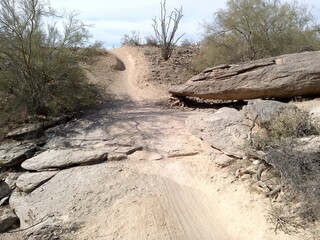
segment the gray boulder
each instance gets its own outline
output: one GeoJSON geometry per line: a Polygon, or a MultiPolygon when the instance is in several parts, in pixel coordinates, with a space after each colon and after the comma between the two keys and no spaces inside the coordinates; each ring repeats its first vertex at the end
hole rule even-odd
{"type": "Polygon", "coordinates": [[[1,180],[0,181],[0,200],[7,196],[11,193],[11,190],[8,184],[5,182],[1,180]]]}
{"type": "Polygon", "coordinates": [[[309,112],[310,115],[314,118],[320,118],[320,106],[316,106],[312,108],[311,108],[309,112]]]}
{"type": "Polygon", "coordinates": [[[293,114],[298,111],[300,111],[297,107],[291,104],[284,103],[276,101],[270,100],[261,100],[257,99],[259,100],[250,100],[247,105],[243,107],[243,111],[244,111],[248,119],[255,122],[257,124],[261,127],[265,127],[269,125],[279,114],[286,112],[292,112],[293,114]]]}
{"type": "Polygon", "coordinates": [[[18,218],[10,207],[6,206],[7,207],[0,207],[0,233],[4,232],[12,226],[19,220],[18,218]]]}
{"type": "Polygon", "coordinates": [[[238,100],[262,98],[289,98],[297,96],[312,96],[320,94],[320,51],[308,52],[285,55],[238,64],[224,65],[217,66],[206,70],[198,75],[194,76],[184,84],[179,86],[173,87],[169,92],[175,96],[181,96],[198,97],[206,99],[229,100],[238,100]]]}
{"type": "Polygon", "coordinates": [[[21,174],[21,172],[6,172],[5,176],[6,175],[5,181],[9,186],[12,190],[13,189],[16,187],[16,182],[18,178],[21,174]]]}
{"type": "Polygon", "coordinates": [[[228,155],[237,157],[238,158],[242,158],[245,156],[244,149],[245,142],[247,138],[250,129],[246,122],[246,119],[244,113],[235,109],[231,108],[220,108],[217,112],[213,113],[206,113],[190,116],[186,121],[187,128],[195,135],[199,137],[207,142],[213,147],[219,150],[228,155]]]}
{"type": "Polygon", "coordinates": [[[7,134],[6,137],[11,139],[18,140],[27,140],[35,138],[39,136],[43,133],[43,125],[40,123],[36,123],[38,124],[29,124],[15,129],[7,134]]]}
{"type": "MultiPolygon", "coordinates": [[[[14,191],[10,197],[9,204],[15,211],[20,220],[20,228],[24,229],[34,225],[36,223],[42,222],[45,218],[44,224],[51,224],[46,221],[54,221],[58,219],[61,225],[65,227],[65,220],[73,222],[82,221],[88,216],[84,213],[94,208],[100,211],[111,203],[99,199],[112,199],[114,195],[114,191],[118,192],[125,197],[127,193],[124,191],[119,191],[117,187],[113,189],[115,182],[120,172],[121,166],[117,167],[107,164],[100,164],[102,165],[83,166],[61,170],[49,181],[37,188],[29,194],[22,192],[14,191]]],[[[136,180],[132,179],[124,184],[126,186],[136,180]]],[[[128,180],[132,175],[128,175],[128,180]]]]}
{"type": "Polygon", "coordinates": [[[47,129],[66,122],[70,120],[70,116],[63,116],[59,117],[53,118],[43,122],[33,124],[29,124],[16,129],[8,133],[5,137],[16,140],[27,140],[35,138],[41,136],[44,132],[47,129]]]}
{"type": "Polygon", "coordinates": [[[320,136],[306,136],[308,137],[299,138],[298,143],[296,147],[296,150],[304,152],[308,152],[318,154],[320,153],[320,136]]]}
{"type": "Polygon", "coordinates": [[[27,170],[33,170],[37,171],[47,169],[61,169],[74,166],[94,164],[105,161],[107,160],[108,154],[105,150],[93,150],[71,149],[52,149],[44,152],[34,157],[29,159],[22,163],[22,167],[27,170]]]}
{"type": "Polygon", "coordinates": [[[34,144],[30,143],[18,143],[14,142],[16,143],[8,143],[0,146],[0,167],[8,167],[20,164],[25,160],[30,157],[34,154],[36,150],[36,146],[34,144]]]}
{"type": "Polygon", "coordinates": [[[18,189],[26,193],[30,193],[31,192],[38,187],[49,180],[56,175],[58,171],[48,171],[46,172],[26,173],[21,175],[17,180],[16,185],[18,189]]]}

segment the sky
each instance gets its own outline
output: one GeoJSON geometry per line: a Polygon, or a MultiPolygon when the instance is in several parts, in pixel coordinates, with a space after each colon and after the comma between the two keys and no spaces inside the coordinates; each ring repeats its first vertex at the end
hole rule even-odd
{"type": "MultiPolygon", "coordinates": [[[[57,10],[75,11],[79,12],[78,19],[82,20],[84,23],[92,26],[90,30],[93,36],[93,41],[101,41],[107,49],[120,46],[120,41],[124,34],[131,34],[131,31],[137,31],[143,41],[146,36],[154,35],[154,31],[152,25],[152,19],[160,16],[160,0],[51,0],[51,6],[57,10]]],[[[211,21],[215,12],[226,7],[226,0],[167,0],[167,12],[171,12],[175,8],[183,7],[183,17],[180,23],[176,37],[184,33],[183,38],[190,40],[197,41],[201,40],[203,33],[203,29],[201,25],[204,21],[211,21]]],[[[313,15],[320,21],[320,0],[297,0],[298,3],[308,5],[312,10],[313,15]]]]}

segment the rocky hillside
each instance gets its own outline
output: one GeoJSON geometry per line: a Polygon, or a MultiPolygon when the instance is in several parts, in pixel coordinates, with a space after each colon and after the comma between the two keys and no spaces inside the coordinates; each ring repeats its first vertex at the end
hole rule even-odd
{"type": "Polygon", "coordinates": [[[143,52],[147,59],[150,63],[150,70],[151,72],[150,77],[151,81],[161,85],[167,86],[178,85],[186,82],[195,73],[190,69],[191,64],[200,52],[200,48],[197,46],[181,47],[177,47],[174,51],[173,56],[167,61],[163,60],[160,55],[160,48],[144,46],[139,49],[143,52]]]}

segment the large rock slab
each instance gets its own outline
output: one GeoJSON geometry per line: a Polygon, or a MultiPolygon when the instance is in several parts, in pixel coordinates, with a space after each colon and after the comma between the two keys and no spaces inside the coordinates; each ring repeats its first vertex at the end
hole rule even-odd
{"type": "Polygon", "coordinates": [[[65,123],[70,120],[71,116],[62,116],[54,118],[53,118],[46,121],[40,123],[30,124],[15,129],[7,134],[6,137],[11,139],[18,140],[27,140],[31,139],[36,138],[42,135],[46,129],[53,127],[60,124],[65,123]]]}
{"type": "Polygon", "coordinates": [[[56,175],[58,171],[45,171],[47,172],[42,172],[28,173],[22,174],[17,180],[16,185],[18,189],[26,193],[30,193],[31,192],[38,187],[49,180],[56,175]]]}
{"type": "Polygon", "coordinates": [[[35,145],[31,143],[8,143],[0,146],[0,167],[8,167],[20,164],[25,160],[28,158],[32,157],[36,150],[36,145],[35,145]]]}
{"type": "Polygon", "coordinates": [[[217,112],[213,113],[207,113],[191,116],[186,120],[186,124],[188,129],[195,135],[199,137],[207,142],[213,147],[219,150],[228,155],[237,157],[238,158],[242,158],[245,156],[244,149],[245,142],[247,138],[250,129],[246,122],[246,119],[244,113],[235,109],[231,108],[220,108],[217,112]]]}
{"type": "Polygon", "coordinates": [[[22,163],[22,167],[27,170],[33,170],[37,171],[47,169],[61,169],[74,166],[83,165],[95,164],[107,160],[108,154],[105,150],[93,150],[71,149],[52,149],[44,152],[34,157],[29,159],[22,163]]]}
{"type": "MultiPolygon", "coordinates": [[[[106,164],[86,166],[82,166],[75,168],[71,168],[59,171],[52,179],[34,190],[29,194],[18,191],[14,191],[10,198],[9,203],[11,207],[15,209],[15,212],[20,220],[20,228],[24,229],[42,221],[45,219],[44,223],[48,225],[47,220],[55,221],[57,218],[64,227],[67,221],[76,222],[85,220],[88,216],[93,217],[99,212],[104,212],[119,195],[123,197],[129,194],[128,190],[135,183],[136,179],[123,170],[123,167],[116,164],[115,165],[111,164],[106,164]],[[124,183],[118,185],[119,181],[124,183]],[[95,210],[99,211],[97,212],[90,212],[95,210]],[[125,179],[128,181],[123,181],[125,179]]],[[[34,231],[33,227],[30,231],[34,231]]]]}
{"type": "Polygon", "coordinates": [[[14,213],[12,209],[9,207],[0,207],[0,233],[4,232],[5,231],[15,224],[19,219],[18,218],[14,213]]]}
{"type": "Polygon", "coordinates": [[[27,140],[32,139],[38,137],[42,134],[43,134],[43,124],[41,123],[37,123],[35,124],[29,124],[15,129],[7,134],[6,137],[12,139],[20,141],[21,140],[27,140]]]}
{"type": "Polygon", "coordinates": [[[320,51],[285,55],[238,64],[224,65],[217,66],[206,70],[198,75],[193,77],[183,85],[173,87],[169,92],[175,96],[181,96],[198,97],[206,99],[229,100],[239,100],[261,98],[289,98],[297,96],[312,96],[320,94],[320,51]]]}

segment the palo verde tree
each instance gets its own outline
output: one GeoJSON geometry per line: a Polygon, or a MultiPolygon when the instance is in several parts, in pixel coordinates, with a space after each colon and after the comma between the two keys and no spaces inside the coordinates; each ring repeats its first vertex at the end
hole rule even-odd
{"type": "Polygon", "coordinates": [[[176,39],[175,40],[175,35],[178,29],[179,24],[182,17],[183,17],[182,11],[182,7],[181,5],[180,9],[175,9],[168,15],[167,16],[166,4],[166,0],[165,0],[159,4],[161,4],[161,13],[159,19],[155,18],[153,19],[153,23],[152,25],[154,29],[157,40],[160,45],[161,51],[161,55],[164,60],[168,60],[171,56],[174,49],[174,47],[184,34],[183,34],[176,39]]]}
{"type": "Polygon", "coordinates": [[[319,49],[319,42],[318,33],[314,27],[314,18],[306,6],[300,5],[295,2],[290,3],[279,0],[228,0],[226,9],[221,9],[215,13],[215,17],[213,22],[204,24],[206,35],[204,41],[203,59],[205,67],[216,64],[241,62],[266,57],[309,50],[315,50],[319,49]]]}
{"type": "Polygon", "coordinates": [[[79,66],[80,55],[77,49],[84,46],[90,36],[86,25],[76,19],[77,13],[71,13],[66,17],[58,15],[54,10],[49,7],[48,3],[41,0],[1,0],[0,7],[0,93],[5,95],[7,100],[6,105],[14,108],[23,106],[25,111],[29,114],[59,114],[62,112],[75,111],[87,104],[90,99],[94,99],[95,93],[89,89],[85,81],[85,75],[83,71],[79,66]]]}

